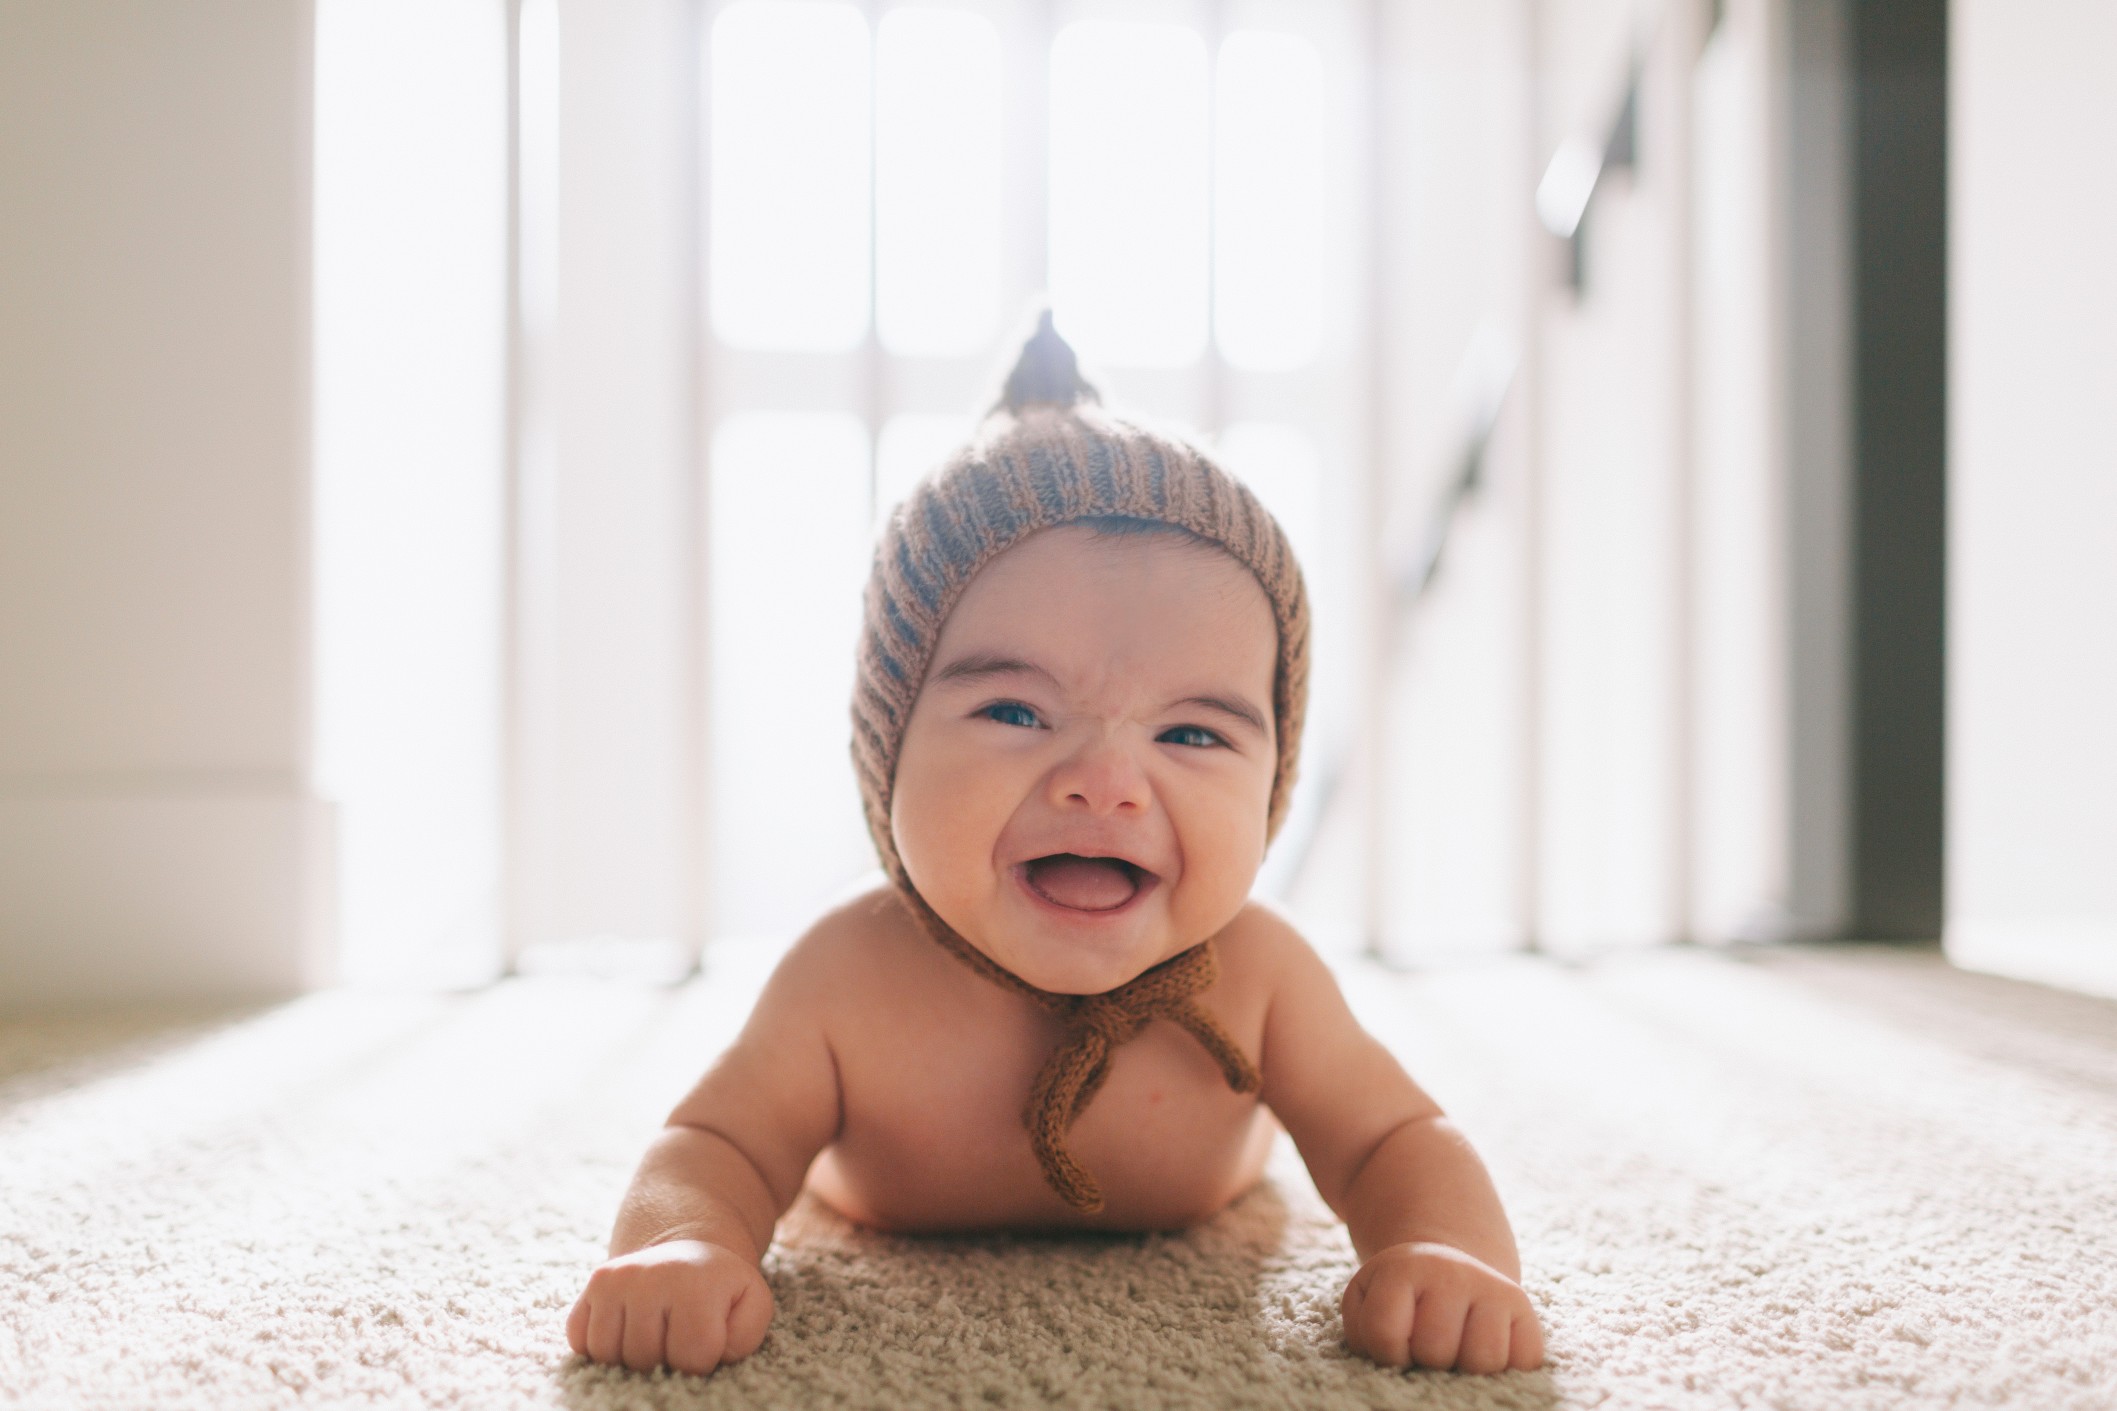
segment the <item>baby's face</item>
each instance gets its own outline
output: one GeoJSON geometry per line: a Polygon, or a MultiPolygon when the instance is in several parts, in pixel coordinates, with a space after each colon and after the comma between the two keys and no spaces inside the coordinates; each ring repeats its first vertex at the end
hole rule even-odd
{"type": "Polygon", "coordinates": [[[1224,552],[1172,534],[1100,535],[1085,527],[1062,527],[1027,538],[979,571],[946,621],[902,743],[893,790],[892,829],[899,855],[921,895],[960,935],[1019,978],[1048,991],[1082,994],[1110,990],[1223,928],[1243,905],[1264,855],[1267,811],[1278,753],[1271,705],[1278,643],[1268,601],[1252,575],[1224,552]]]}

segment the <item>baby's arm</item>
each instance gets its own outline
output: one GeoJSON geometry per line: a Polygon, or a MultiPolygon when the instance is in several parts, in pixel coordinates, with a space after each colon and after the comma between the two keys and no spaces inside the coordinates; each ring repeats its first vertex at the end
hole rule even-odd
{"type": "Polygon", "coordinates": [[[836,1069],[824,1032],[812,946],[806,940],[783,961],[737,1039],[677,1108],[646,1154],[620,1206],[607,1260],[593,1272],[566,1325],[572,1348],[594,1360],[646,1371],[662,1364],[700,1375],[757,1350],[773,1314],[773,1299],[758,1267],[778,1219],[792,1205],[815,1155],[834,1137],[840,1117],[836,1069]]]}
{"type": "Polygon", "coordinates": [[[1346,1221],[1361,1264],[1341,1302],[1348,1344],[1379,1362],[1485,1373],[1536,1368],[1544,1358],[1540,1325],[1523,1289],[1514,1239],[1493,1185],[1469,1142],[1391,1056],[1353,1017],[1328,970],[1305,942],[1274,918],[1272,939],[1279,961],[1262,1047],[1263,1096],[1294,1139],[1324,1200],[1346,1221]]]}

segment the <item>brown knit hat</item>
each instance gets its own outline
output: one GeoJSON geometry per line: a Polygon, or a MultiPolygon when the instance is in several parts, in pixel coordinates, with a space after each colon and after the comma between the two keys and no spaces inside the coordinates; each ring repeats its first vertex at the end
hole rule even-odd
{"type": "Polygon", "coordinates": [[[1029,986],[957,936],[918,894],[895,848],[891,825],[891,789],[902,739],[944,622],[975,574],[999,554],[1038,531],[1085,520],[1134,519],[1175,526],[1222,549],[1253,574],[1268,598],[1279,638],[1273,697],[1278,757],[1267,813],[1267,837],[1277,832],[1294,778],[1306,701],[1309,621],[1304,583],[1284,532],[1251,492],[1191,446],[1106,414],[1046,311],[1007,381],[1003,395],[971,443],[915,489],[891,514],[876,550],[867,591],[853,706],[853,754],[869,830],[888,876],[935,940],[988,978],[1026,994],[1068,1021],[1069,1037],[1040,1076],[1025,1117],[1047,1179],[1078,1210],[1101,1209],[1100,1192],[1064,1151],[1063,1133],[1106,1077],[1110,1052],[1155,1017],[1170,1018],[1200,1037],[1237,1091],[1256,1091],[1257,1073],[1217,1023],[1189,998],[1212,982],[1217,963],[1205,942],[1104,995],[1058,995],[1029,986]]]}

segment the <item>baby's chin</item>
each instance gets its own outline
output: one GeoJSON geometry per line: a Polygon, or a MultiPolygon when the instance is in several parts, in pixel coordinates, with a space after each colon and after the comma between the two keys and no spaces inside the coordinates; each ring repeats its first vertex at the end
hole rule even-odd
{"type": "Polygon", "coordinates": [[[1170,956],[1153,952],[1140,961],[1087,963],[1079,959],[1037,955],[1020,957],[998,954],[981,946],[987,955],[1029,985],[1051,993],[1073,995],[1103,994],[1119,988],[1170,956]]]}
{"type": "Polygon", "coordinates": [[[965,938],[989,958],[1031,986],[1053,993],[1075,995],[1102,994],[1118,988],[1189,947],[1185,942],[1156,933],[1133,937],[1098,937],[1091,940],[1069,935],[1043,936],[1033,927],[1008,927],[1004,935],[979,935],[964,931],[965,938]]]}

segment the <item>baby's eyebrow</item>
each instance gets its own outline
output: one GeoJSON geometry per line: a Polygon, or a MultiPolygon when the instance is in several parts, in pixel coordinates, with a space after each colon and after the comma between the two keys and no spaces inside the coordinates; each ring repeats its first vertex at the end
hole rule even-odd
{"type": "Polygon", "coordinates": [[[934,682],[974,681],[1003,676],[1029,675],[1041,678],[1056,689],[1058,682],[1048,670],[1022,659],[1006,657],[991,653],[971,653],[955,660],[934,673],[934,682]]]}
{"type": "Polygon", "coordinates": [[[1221,696],[1197,695],[1183,698],[1173,703],[1174,706],[1196,706],[1215,711],[1241,721],[1262,734],[1268,729],[1262,712],[1241,696],[1221,696]]]}

